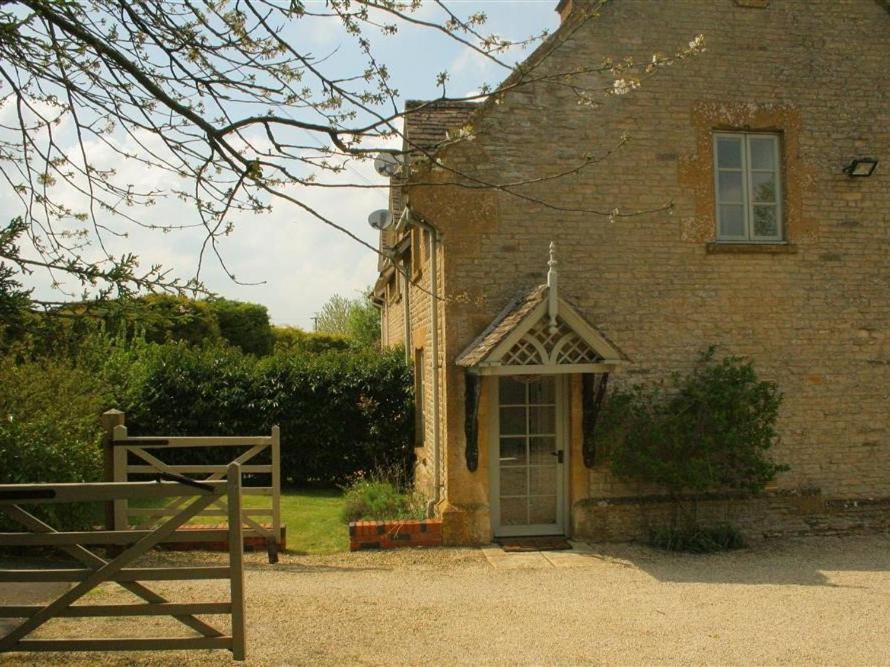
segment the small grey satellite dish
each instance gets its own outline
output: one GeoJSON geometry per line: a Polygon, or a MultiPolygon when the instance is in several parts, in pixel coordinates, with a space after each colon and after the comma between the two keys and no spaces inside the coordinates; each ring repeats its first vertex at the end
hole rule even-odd
{"type": "Polygon", "coordinates": [[[374,167],[378,174],[388,177],[391,177],[398,173],[401,168],[401,160],[391,153],[379,153],[375,159],[374,163],[374,167]]]}
{"type": "Polygon", "coordinates": [[[390,226],[392,222],[392,216],[387,209],[379,209],[371,213],[368,218],[368,221],[371,227],[378,230],[382,230],[390,226]]]}

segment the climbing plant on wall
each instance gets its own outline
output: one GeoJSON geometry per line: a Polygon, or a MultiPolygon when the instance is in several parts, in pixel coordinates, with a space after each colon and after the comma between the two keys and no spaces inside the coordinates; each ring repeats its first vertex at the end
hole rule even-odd
{"type": "Polygon", "coordinates": [[[629,389],[613,389],[604,402],[598,425],[598,445],[609,457],[612,471],[621,478],[656,484],[665,489],[675,505],[673,525],[677,519],[677,508],[683,497],[710,492],[756,493],[788,466],[773,462],[769,452],[779,440],[776,425],[782,395],[775,383],[759,379],[751,360],[730,356],[718,360],[713,346],[703,354],[691,372],[685,375],[675,374],[669,382],[636,386],[629,389]]]}

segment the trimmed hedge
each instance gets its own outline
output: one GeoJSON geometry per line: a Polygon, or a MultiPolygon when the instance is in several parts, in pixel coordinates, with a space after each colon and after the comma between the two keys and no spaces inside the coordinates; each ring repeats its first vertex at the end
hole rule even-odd
{"type": "Polygon", "coordinates": [[[217,321],[222,339],[246,353],[262,356],[268,355],[273,351],[274,339],[267,309],[263,305],[218,298],[214,298],[206,302],[217,321]]]}
{"type": "Polygon", "coordinates": [[[319,354],[334,351],[346,351],[355,347],[349,339],[341,335],[312,332],[307,332],[295,327],[285,326],[273,326],[272,330],[274,341],[274,353],[279,354],[319,354]]]}
{"type": "MultiPolygon", "coordinates": [[[[392,465],[409,472],[413,453],[410,437],[413,419],[410,371],[400,353],[364,351],[334,352],[317,355],[278,355],[257,359],[230,348],[193,348],[178,343],[146,348],[137,364],[138,382],[117,391],[118,405],[126,411],[130,434],[173,435],[256,435],[268,433],[274,424],[280,425],[282,434],[282,479],[285,484],[341,485],[358,473],[392,465]]],[[[173,464],[181,453],[172,451],[164,458],[173,464]]],[[[194,451],[188,453],[189,462],[198,462],[194,451]]],[[[214,453],[206,451],[203,456],[209,460],[214,453]]]]}

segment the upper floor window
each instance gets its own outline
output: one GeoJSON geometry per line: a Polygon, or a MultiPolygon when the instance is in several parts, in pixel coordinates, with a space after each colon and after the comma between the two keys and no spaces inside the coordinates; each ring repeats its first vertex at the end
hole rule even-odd
{"type": "Polygon", "coordinates": [[[714,153],[716,186],[717,240],[727,242],[778,242],[783,240],[781,194],[780,136],[776,134],[754,133],[728,133],[720,132],[714,134],[714,153]]]}
{"type": "Polygon", "coordinates": [[[412,281],[418,280],[429,257],[428,243],[427,239],[428,235],[425,231],[417,227],[411,228],[411,250],[412,272],[412,281]]]}

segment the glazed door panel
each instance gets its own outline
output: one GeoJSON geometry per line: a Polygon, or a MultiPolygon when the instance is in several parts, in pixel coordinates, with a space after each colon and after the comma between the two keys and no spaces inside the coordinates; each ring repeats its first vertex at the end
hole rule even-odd
{"type": "Polygon", "coordinates": [[[496,465],[492,481],[492,503],[494,532],[500,536],[559,534],[564,532],[565,451],[563,445],[563,379],[555,376],[525,377],[501,377],[498,382],[497,438],[495,456],[496,465]]]}

